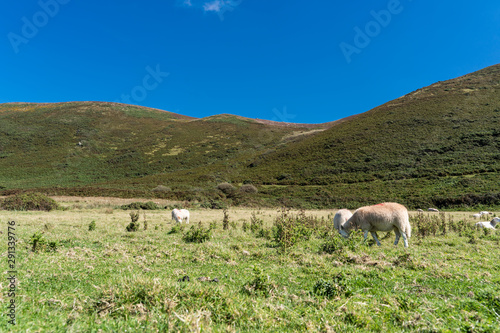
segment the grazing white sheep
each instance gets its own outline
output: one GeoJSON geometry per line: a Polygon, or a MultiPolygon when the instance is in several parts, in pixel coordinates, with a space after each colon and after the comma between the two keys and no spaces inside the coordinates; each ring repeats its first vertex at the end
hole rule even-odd
{"type": "Polygon", "coordinates": [[[431,212],[439,212],[439,210],[435,208],[428,208],[428,211],[431,212]]]}
{"type": "Polygon", "coordinates": [[[180,223],[184,220],[186,220],[186,223],[189,223],[189,219],[190,215],[188,210],[184,209],[173,209],[172,212],[172,220],[174,220],[178,223],[180,223]]]}
{"type": "Polygon", "coordinates": [[[478,214],[485,215],[489,215],[493,213],[486,211],[482,211],[478,214]]]}
{"type": "Polygon", "coordinates": [[[475,213],[477,214],[473,214],[472,217],[475,218],[479,218],[483,215],[480,213],[475,213]]]}
{"type": "Polygon", "coordinates": [[[394,230],[396,237],[394,245],[398,244],[401,235],[403,236],[404,246],[408,248],[408,240],[411,236],[411,227],[409,221],[409,217],[407,209],[403,205],[396,203],[382,203],[377,205],[362,207],[356,210],[353,215],[345,224],[341,226],[339,233],[345,237],[348,237],[351,230],[359,228],[364,232],[364,238],[366,239],[369,231],[379,247],[381,245],[377,237],[376,231],[382,231],[387,232],[394,230]]]}
{"type": "Polygon", "coordinates": [[[353,215],[352,212],[346,209],[341,209],[339,210],[338,210],[334,217],[333,221],[334,223],[334,228],[338,231],[340,231],[340,226],[342,225],[353,215]]]}
{"type": "Polygon", "coordinates": [[[500,218],[496,217],[497,218],[493,218],[491,221],[487,222],[478,222],[474,225],[478,228],[484,228],[496,230],[496,228],[495,228],[497,223],[500,223],[500,218]]]}
{"type": "Polygon", "coordinates": [[[421,209],[417,209],[417,212],[421,213],[425,212],[421,209]]]}

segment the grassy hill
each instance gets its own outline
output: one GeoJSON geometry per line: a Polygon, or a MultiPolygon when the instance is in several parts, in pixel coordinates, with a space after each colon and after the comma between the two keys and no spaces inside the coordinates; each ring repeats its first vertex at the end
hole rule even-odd
{"type": "Polygon", "coordinates": [[[220,168],[235,167],[239,161],[255,157],[280,142],[283,137],[292,135],[296,132],[312,130],[295,124],[287,127],[268,125],[244,118],[230,115],[221,115],[200,119],[196,119],[159,110],[113,103],[85,102],[41,104],[12,103],[0,105],[0,185],[6,193],[13,190],[43,188],[46,192],[56,187],[65,193],[83,191],[87,194],[100,194],[98,189],[88,189],[88,186],[120,190],[122,195],[133,195],[140,191],[149,191],[161,183],[155,184],[157,177],[175,179],[174,185],[197,183],[190,176],[191,170],[201,169],[204,180],[215,184],[227,180],[220,168]],[[154,179],[148,182],[148,175],[154,179]]]}
{"type": "Polygon", "coordinates": [[[496,65],[466,76],[444,82],[440,82],[416,91],[357,116],[301,142],[281,148],[270,154],[256,158],[247,168],[245,176],[267,184],[298,185],[338,185],[330,188],[341,192],[351,201],[368,201],[365,199],[401,198],[408,203],[449,205],[467,203],[467,197],[481,196],[485,199],[472,198],[479,203],[490,204],[499,199],[500,143],[500,66],[496,65]],[[429,196],[434,200],[427,200],[429,196]]]}
{"type": "Polygon", "coordinates": [[[137,196],[157,196],[187,200],[209,201],[230,198],[234,203],[275,204],[316,207],[356,207],[363,204],[392,200],[404,203],[414,208],[432,205],[441,207],[500,206],[500,71],[500,64],[462,77],[425,87],[367,112],[335,122],[317,125],[284,124],[228,115],[219,115],[198,119],[159,110],[114,103],[82,102],[47,104],[12,103],[0,105],[0,186],[5,194],[21,190],[40,189],[48,193],[94,195],[137,196]],[[252,183],[258,186],[259,194],[250,197],[216,190],[216,185],[226,181],[235,184],[252,183]],[[151,191],[159,186],[169,189],[162,191],[151,191]]]}

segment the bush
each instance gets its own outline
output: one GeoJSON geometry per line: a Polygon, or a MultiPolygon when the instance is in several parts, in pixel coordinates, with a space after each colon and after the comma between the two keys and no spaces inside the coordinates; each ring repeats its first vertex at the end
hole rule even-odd
{"type": "Polygon", "coordinates": [[[50,198],[43,194],[39,193],[24,193],[5,198],[4,200],[0,202],[0,208],[5,210],[16,211],[50,211],[58,208],[59,207],[56,201],[50,198]]]}
{"type": "Polygon", "coordinates": [[[246,185],[242,185],[239,189],[240,192],[245,193],[251,194],[258,193],[258,189],[253,185],[249,184],[244,184],[246,185]]]}
{"type": "Polygon", "coordinates": [[[251,220],[250,229],[253,234],[263,228],[263,220],[257,217],[255,212],[252,212],[250,222],[251,220]]]}
{"type": "Polygon", "coordinates": [[[206,229],[202,227],[201,223],[200,222],[196,228],[194,225],[183,235],[183,239],[185,242],[200,243],[204,242],[210,239],[211,234],[211,230],[210,228],[206,229]]]}
{"type": "Polygon", "coordinates": [[[242,291],[247,294],[252,295],[261,295],[267,297],[274,294],[276,290],[276,286],[272,283],[269,282],[269,277],[264,274],[262,270],[258,267],[254,267],[253,270],[254,279],[246,283],[243,287],[242,291]]]}
{"type": "Polygon", "coordinates": [[[94,231],[96,228],[96,223],[94,219],[89,225],[89,226],[88,230],[90,231],[94,231]]]}
{"type": "Polygon", "coordinates": [[[158,185],[158,186],[151,190],[154,192],[170,192],[171,190],[171,188],[163,185],[158,185]]]}
{"type": "Polygon", "coordinates": [[[340,253],[347,249],[354,252],[359,248],[365,244],[364,236],[362,230],[358,230],[351,231],[349,237],[345,238],[341,236],[336,232],[330,232],[325,236],[326,240],[320,247],[321,251],[330,254],[336,253],[340,253]]]}
{"type": "Polygon", "coordinates": [[[166,233],[169,234],[182,233],[184,229],[184,225],[181,224],[181,223],[177,223],[173,226],[172,226],[171,230],[166,233]]]}
{"type": "Polygon", "coordinates": [[[342,239],[337,235],[331,235],[331,237],[326,240],[321,246],[321,251],[330,254],[332,254],[338,251],[342,251],[344,248],[344,243],[342,239]]]}
{"type": "Polygon", "coordinates": [[[214,209],[223,209],[227,207],[227,205],[225,202],[217,200],[210,200],[209,202],[205,202],[201,204],[200,205],[201,208],[214,209]]]}
{"type": "Polygon", "coordinates": [[[36,233],[32,235],[30,240],[29,243],[31,245],[33,253],[34,252],[55,252],[60,244],[56,241],[48,241],[44,238],[43,233],[39,232],[36,232],[36,233]]]}
{"type": "Polygon", "coordinates": [[[226,195],[231,194],[235,191],[235,187],[232,184],[225,182],[218,185],[217,184],[217,189],[221,191],[226,195]]]}
{"type": "Polygon", "coordinates": [[[130,214],[131,220],[131,222],[128,226],[127,224],[126,231],[129,232],[136,232],[139,228],[139,221],[138,223],[139,216],[139,212],[133,213],[135,212],[131,212],[130,214]]]}
{"type": "Polygon", "coordinates": [[[243,232],[247,232],[249,229],[250,228],[247,222],[248,221],[244,221],[242,224],[242,228],[243,232]]]}
{"type": "Polygon", "coordinates": [[[289,214],[289,211],[285,208],[283,208],[280,215],[276,219],[274,223],[274,230],[275,232],[274,239],[278,246],[278,250],[284,252],[289,248],[293,246],[298,242],[302,240],[307,240],[312,234],[314,229],[312,224],[310,224],[311,220],[307,218],[303,212],[296,216],[289,214]]]}
{"type": "Polygon", "coordinates": [[[149,202],[134,202],[127,205],[123,205],[122,204],[121,209],[126,210],[156,210],[161,209],[157,204],[151,201],[147,201],[149,202]]]}
{"type": "Polygon", "coordinates": [[[330,298],[341,296],[345,296],[349,297],[352,293],[351,289],[346,281],[347,279],[345,275],[341,273],[333,277],[332,282],[322,280],[322,279],[318,280],[313,288],[313,293],[316,295],[325,297],[330,298]]]}

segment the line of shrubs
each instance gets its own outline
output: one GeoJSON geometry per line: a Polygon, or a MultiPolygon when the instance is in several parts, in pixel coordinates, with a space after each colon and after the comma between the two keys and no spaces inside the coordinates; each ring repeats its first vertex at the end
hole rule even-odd
{"type": "Polygon", "coordinates": [[[20,193],[0,200],[0,209],[4,210],[15,211],[51,211],[59,208],[59,206],[55,200],[43,194],[34,192],[36,193],[20,193]]]}

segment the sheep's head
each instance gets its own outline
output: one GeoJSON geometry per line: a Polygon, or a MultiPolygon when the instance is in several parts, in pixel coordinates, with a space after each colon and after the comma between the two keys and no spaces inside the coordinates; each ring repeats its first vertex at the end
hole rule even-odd
{"type": "Polygon", "coordinates": [[[491,222],[490,222],[493,227],[497,226],[495,225],[499,223],[500,223],[500,218],[498,217],[496,217],[492,219],[491,222]]]}
{"type": "Polygon", "coordinates": [[[350,230],[345,227],[347,227],[347,223],[346,223],[342,225],[341,224],[339,231],[340,235],[341,235],[346,238],[350,237],[349,236],[349,234],[350,230]]]}
{"type": "Polygon", "coordinates": [[[350,218],[342,225],[340,227],[339,233],[346,238],[348,238],[351,231],[352,230],[354,229],[355,230],[359,229],[358,221],[358,217],[355,215],[354,215],[350,218]]]}

